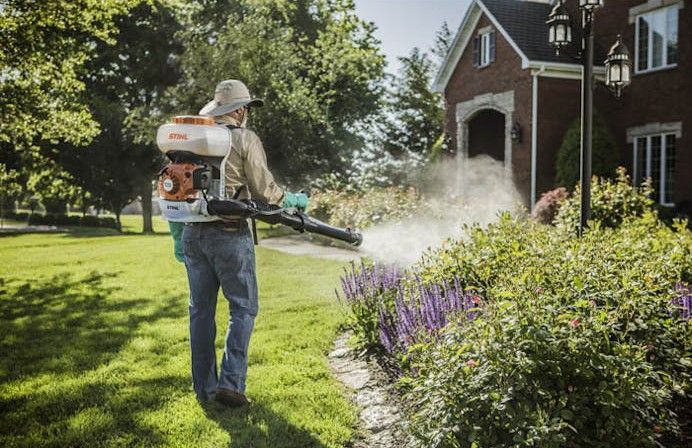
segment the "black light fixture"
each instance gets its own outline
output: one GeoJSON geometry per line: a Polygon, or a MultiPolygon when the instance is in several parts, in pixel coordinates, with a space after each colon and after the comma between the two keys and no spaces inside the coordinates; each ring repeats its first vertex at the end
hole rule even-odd
{"type": "Polygon", "coordinates": [[[621,35],[618,35],[617,41],[611,48],[605,61],[606,73],[606,84],[614,93],[619,98],[624,88],[631,83],[631,60],[628,48],[623,42],[621,35]]]}
{"type": "Polygon", "coordinates": [[[571,30],[570,17],[562,1],[563,0],[558,0],[558,3],[554,6],[549,15],[549,20],[546,22],[549,27],[549,44],[555,48],[557,53],[572,42],[572,34],[571,30]]]}
{"type": "MultiPolygon", "coordinates": [[[[579,0],[578,4],[582,14],[582,43],[581,50],[576,55],[572,55],[568,52],[572,38],[570,17],[563,0],[558,0],[557,4],[552,8],[547,21],[549,43],[555,50],[558,55],[562,52],[579,61],[583,67],[582,100],[581,112],[582,132],[580,171],[581,197],[581,203],[579,232],[581,236],[590,216],[592,160],[593,105],[594,67],[593,61],[594,57],[594,12],[605,4],[603,0],[579,0]]],[[[617,42],[612,47],[606,61],[606,84],[618,97],[622,94],[622,90],[631,82],[631,61],[628,49],[622,41],[620,36],[617,42]]]]}
{"type": "Polygon", "coordinates": [[[521,143],[522,137],[522,131],[520,126],[518,122],[515,122],[511,130],[511,137],[512,141],[514,141],[518,143],[521,143]]]}

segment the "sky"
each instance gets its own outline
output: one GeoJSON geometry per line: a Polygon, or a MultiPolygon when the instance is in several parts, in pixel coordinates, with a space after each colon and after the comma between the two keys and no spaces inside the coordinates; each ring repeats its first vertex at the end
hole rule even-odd
{"type": "Polygon", "coordinates": [[[454,35],[471,0],[356,0],[356,13],[363,19],[370,22],[374,22],[377,27],[376,37],[381,41],[381,45],[388,62],[387,71],[395,74],[400,66],[396,58],[400,56],[406,56],[412,48],[418,47],[426,51],[432,47],[435,35],[445,20],[454,35]]]}

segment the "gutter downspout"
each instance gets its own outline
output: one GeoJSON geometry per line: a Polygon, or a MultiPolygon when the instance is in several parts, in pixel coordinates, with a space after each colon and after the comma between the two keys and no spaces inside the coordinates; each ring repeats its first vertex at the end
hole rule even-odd
{"type": "Polygon", "coordinates": [[[538,77],[546,70],[545,65],[541,65],[539,70],[532,73],[532,115],[531,138],[531,187],[530,210],[533,211],[536,201],[537,192],[536,191],[537,163],[537,138],[538,116],[538,77]]]}

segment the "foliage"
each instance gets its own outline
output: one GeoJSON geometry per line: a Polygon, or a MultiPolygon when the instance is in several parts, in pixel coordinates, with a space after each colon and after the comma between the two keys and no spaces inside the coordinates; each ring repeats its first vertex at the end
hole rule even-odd
{"type": "Polygon", "coordinates": [[[151,137],[156,134],[156,125],[147,119],[139,123],[139,118],[150,114],[157,115],[154,108],[167,88],[177,83],[180,73],[178,60],[183,48],[176,36],[181,27],[171,5],[158,0],[144,3],[115,18],[114,44],[98,43],[96,50],[98,55],[86,64],[87,72],[85,79],[88,90],[86,96],[92,114],[101,127],[101,131],[86,148],[75,148],[68,145],[60,145],[49,148],[47,153],[76,179],[76,183],[90,194],[93,205],[111,210],[119,220],[120,211],[125,205],[138,198],[142,201],[145,218],[144,231],[151,231],[151,209],[152,179],[162,163],[162,157],[151,137]],[[149,135],[146,139],[140,137],[145,133],[149,135]]]}
{"type": "Polygon", "coordinates": [[[414,186],[419,185],[425,167],[428,162],[438,159],[447,149],[447,141],[444,137],[444,110],[441,94],[429,90],[438,65],[442,63],[451,42],[452,34],[445,22],[436,35],[432,57],[415,47],[408,56],[399,58],[401,67],[397,75],[389,78],[391,84],[385,98],[385,103],[379,113],[379,119],[369,127],[369,138],[364,146],[353,153],[351,157],[351,165],[347,177],[349,183],[356,184],[361,188],[386,187],[397,185],[414,186]]]}
{"type": "MultiPolygon", "coordinates": [[[[567,130],[557,154],[555,185],[572,189],[579,181],[580,177],[581,131],[581,120],[577,118],[567,130]]],[[[595,113],[593,121],[592,146],[592,175],[603,177],[610,176],[620,161],[618,149],[615,139],[600,113],[595,113]]]]}
{"type": "Polygon", "coordinates": [[[0,40],[4,43],[0,52],[0,69],[3,81],[0,85],[0,142],[11,145],[15,151],[29,151],[37,141],[68,141],[75,144],[85,143],[97,133],[98,129],[80,95],[86,87],[80,77],[83,72],[84,62],[94,55],[95,42],[112,43],[113,17],[124,13],[139,0],[75,0],[68,2],[56,0],[3,0],[0,15],[0,40]]]}
{"type": "Polygon", "coordinates": [[[404,188],[391,187],[387,188],[372,188],[356,192],[339,189],[312,192],[308,212],[317,218],[325,220],[336,226],[362,229],[380,223],[400,220],[413,216],[422,205],[421,198],[419,192],[412,188],[404,188]]]}
{"type": "Polygon", "coordinates": [[[367,121],[379,107],[381,89],[377,83],[383,76],[384,58],[373,34],[374,26],[356,17],[353,0],[323,1],[319,0],[281,1],[232,0],[224,2],[198,0],[191,5],[190,20],[183,35],[188,48],[182,58],[184,79],[170,94],[164,109],[176,113],[195,113],[212,98],[215,86],[220,80],[232,78],[244,80],[253,94],[266,100],[266,106],[252,110],[250,125],[263,140],[270,165],[284,181],[303,182],[307,175],[342,169],[347,155],[362,143],[357,134],[358,126],[367,121]]]}
{"type": "Polygon", "coordinates": [[[76,184],[75,178],[54,162],[50,160],[44,160],[40,165],[33,168],[30,173],[26,187],[29,192],[33,192],[40,201],[48,213],[63,214],[67,211],[67,205],[72,202],[80,195],[81,191],[76,184]]]}
{"type": "MultiPolygon", "coordinates": [[[[653,191],[650,180],[645,181],[641,187],[633,187],[624,167],[619,167],[616,171],[616,178],[613,182],[603,178],[594,178],[591,183],[591,220],[601,226],[610,227],[618,226],[623,220],[629,217],[641,216],[648,210],[653,209],[654,203],[651,197],[653,191]]],[[[556,225],[568,229],[576,230],[580,222],[580,210],[581,190],[578,184],[574,194],[563,202],[555,218],[556,225]]]]}
{"type": "Polygon", "coordinates": [[[551,224],[553,221],[561,205],[569,195],[567,191],[564,187],[560,187],[542,194],[541,199],[536,203],[532,212],[532,217],[543,224],[551,224]]]}
{"type": "MultiPolygon", "coordinates": [[[[436,340],[449,322],[459,319],[473,319],[481,312],[482,298],[472,291],[464,291],[457,280],[450,283],[423,285],[418,278],[411,282],[407,277],[408,273],[395,267],[376,263],[367,266],[362,260],[359,267],[354,262],[341,278],[341,288],[345,304],[349,312],[350,326],[354,331],[359,348],[372,352],[379,352],[384,350],[386,354],[404,357],[418,345],[436,340]]],[[[342,298],[337,291],[337,298],[342,298]]]]}
{"type": "Polygon", "coordinates": [[[16,196],[21,193],[21,187],[18,182],[19,178],[19,174],[16,170],[8,169],[5,164],[0,163],[0,227],[4,223],[4,219],[8,211],[12,212],[14,210],[14,206],[13,202],[16,196]]]}
{"type": "Polygon", "coordinates": [[[387,113],[392,116],[385,123],[383,133],[383,149],[396,158],[401,157],[409,153],[427,155],[432,147],[444,130],[444,110],[442,103],[441,94],[431,91],[430,87],[436,66],[424,52],[415,47],[408,56],[399,58],[402,65],[399,76],[394,79],[393,90],[390,95],[387,113]]]}
{"type": "Polygon", "coordinates": [[[366,325],[369,343],[386,348],[402,371],[401,383],[411,415],[412,427],[422,447],[611,447],[685,446],[680,432],[691,432],[686,418],[691,408],[692,380],[689,345],[692,305],[689,286],[692,281],[692,233],[681,220],[669,226],[662,222],[646,200],[646,191],[633,193],[622,170],[618,182],[600,182],[597,191],[618,191],[614,207],[621,216],[617,226],[605,219],[595,221],[580,239],[568,227],[544,225],[505,213],[496,225],[466,227],[464,238],[427,253],[417,266],[388,286],[365,268],[346,277],[345,288],[351,307],[359,307],[359,318],[352,321],[358,334],[364,334],[366,325]],[[353,285],[369,285],[365,293],[354,289],[353,285]]]}
{"type": "Polygon", "coordinates": [[[457,277],[464,287],[476,286],[487,300],[482,319],[451,326],[440,344],[425,345],[415,352],[407,385],[419,436],[426,446],[519,447],[539,443],[543,446],[655,446],[664,434],[671,440],[679,429],[675,413],[680,405],[689,407],[690,379],[688,354],[685,350],[690,321],[680,320],[671,303],[677,281],[692,281],[692,235],[680,222],[671,230],[648,211],[644,216],[626,218],[618,229],[596,226],[579,239],[559,228],[543,226],[507,216],[487,229],[469,228],[467,241],[459,241],[429,255],[419,268],[422,280],[433,283],[457,277]]]}
{"type": "MultiPolygon", "coordinates": [[[[3,408],[0,424],[0,447],[118,447],[122,446],[163,447],[315,447],[336,448],[346,446],[353,434],[358,414],[331,373],[323,355],[331,349],[341,316],[331,294],[343,263],[309,257],[281,256],[274,251],[257,248],[258,275],[262,290],[262,310],[251,339],[248,391],[254,405],[240,412],[198,403],[190,389],[187,289],[185,270],[173,257],[170,235],[119,235],[108,229],[75,228],[72,234],[28,234],[1,237],[0,256],[6,261],[0,273],[0,402],[13,404],[3,408]]],[[[228,325],[228,301],[218,300],[217,329],[228,325]]],[[[123,222],[132,230],[141,230],[141,216],[123,216],[123,222]]],[[[167,229],[167,224],[158,218],[159,230],[167,229]]]]}
{"type": "MultiPolygon", "coordinates": [[[[382,309],[390,308],[394,302],[394,298],[404,274],[395,267],[379,264],[367,265],[362,261],[358,268],[353,262],[348,270],[344,270],[341,280],[343,300],[349,311],[350,325],[354,329],[359,347],[368,350],[376,350],[381,347],[381,328],[378,318],[382,309]]],[[[337,291],[337,298],[341,298],[337,291]]]]}
{"type": "Polygon", "coordinates": [[[68,215],[56,213],[47,213],[44,215],[35,213],[28,215],[27,220],[28,225],[64,226],[99,227],[105,228],[120,229],[119,223],[113,218],[107,217],[68,215]]]}

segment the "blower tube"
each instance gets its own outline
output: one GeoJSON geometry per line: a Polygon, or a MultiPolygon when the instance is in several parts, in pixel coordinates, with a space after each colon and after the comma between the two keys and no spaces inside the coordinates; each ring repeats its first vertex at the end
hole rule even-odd
{"type": "Polygon", "coordinates": [[[318,234],[346,242],[355,246],[361,246],[363,235],[348,228],[344,229],[331,226],[300,211],[292,211],[255,200],[244,200],[230,199],[222,200],[212,199],[207,202],[207,213],[222,217],[229,216],[244,219],[251,218],[271,224],[280,224],[285,225],[299,232],[306,232],[318,234]]]}

